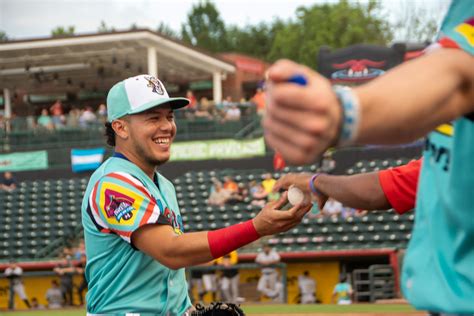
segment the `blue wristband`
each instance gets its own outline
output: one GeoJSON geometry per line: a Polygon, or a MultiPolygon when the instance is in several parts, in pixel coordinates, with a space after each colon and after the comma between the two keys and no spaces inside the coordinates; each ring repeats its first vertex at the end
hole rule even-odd
{"type": "Polygon", "coordinates": [[[317,190],[314,184],[314,180],[315,181],[317,177],[321,175],[321,173],[315,173],[311,178],[309,184],[311,191],[313,194],[321,196],[323,194],[317,190]]]}
{"type": "Polygon", "coordinates": [[[334,91],[339,101],[343,113],[342,124],[339,139],[337,143],[338,146],[350,145],[354,142],[357,136],[360,118],[359,107],[359,102],[356,96],[350,88],[341,86],[334,86],[334,91]]]}

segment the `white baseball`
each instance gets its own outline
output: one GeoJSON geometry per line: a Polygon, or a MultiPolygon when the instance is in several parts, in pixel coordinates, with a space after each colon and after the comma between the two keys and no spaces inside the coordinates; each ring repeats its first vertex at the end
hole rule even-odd
{"type": "Polygon", "coordinates": [[[301,190],[294,185],[291,185],[288,190],[288,200],[290,204],[294,206],[295,205],[303,203],[306,199],[305,195],[302,190],[301,190]]]}

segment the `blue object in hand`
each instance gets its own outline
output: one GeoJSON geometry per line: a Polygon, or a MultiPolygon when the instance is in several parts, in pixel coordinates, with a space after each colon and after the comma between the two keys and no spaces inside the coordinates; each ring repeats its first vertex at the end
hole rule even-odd
{"type": "Polygon", "coordinates": [[[307,84],[307,80],[305,76],[301,75],[294,75],[288,79],[288,82],[294,83],[299,85],[302,86],[306,86],[307,84]]]}

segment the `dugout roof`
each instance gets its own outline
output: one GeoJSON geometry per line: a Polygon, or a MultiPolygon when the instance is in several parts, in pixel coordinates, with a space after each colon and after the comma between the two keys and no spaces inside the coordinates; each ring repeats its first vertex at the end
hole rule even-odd
{"type": "Polygon", "coordinates": [[[220,98],[221,82],[227,75],[236,71],[235,65],[208,53],[146,29],[138,29],[129,31],[22,40],[0,43],[0,89],[23,90],[30,94],[39,93],[53,93],[76,92],[83,90],[107,91],[114,83],[128,77],[143,73],[157,74],[164,82],[179,85],[201,80],[214,80],[214,97],[220,98]]]}

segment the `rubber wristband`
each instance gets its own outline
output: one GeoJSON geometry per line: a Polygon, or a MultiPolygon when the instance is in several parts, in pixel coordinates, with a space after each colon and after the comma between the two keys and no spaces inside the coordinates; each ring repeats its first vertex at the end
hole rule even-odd
{"type": "Polygon", "coordinates": [[[251,219],[248,221],[230,226],[228,227],[208,232],[207,236],[210,251],[213,258],[219,258],[231,252],[256,240],[261,237],[256,230],[251,219]]]}
{"type": "Polygon", "coordinates": [[[342,119],[342,123],[338,141],[337,142],[337,146],[345,146],[353,144],[357,136],[360,120],[360,108],[359,101],[357,97],[351,88],[340,86],[334,86],[333,89],[339,101],[343,114],[342,119]]]}
{"type": "Polygon", "coordinates": [[[319,196],[324,195],[315,187],[314,182],[318,176],[319,177],[321,174],[322,173],[317,173],[313,175],[310,180],[309,185],[310,188],[312,193],[319,196]]]}

